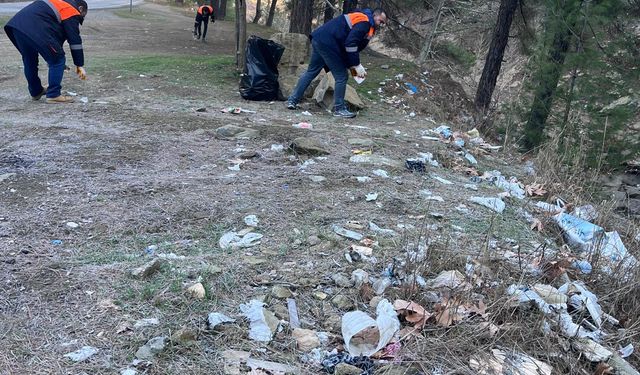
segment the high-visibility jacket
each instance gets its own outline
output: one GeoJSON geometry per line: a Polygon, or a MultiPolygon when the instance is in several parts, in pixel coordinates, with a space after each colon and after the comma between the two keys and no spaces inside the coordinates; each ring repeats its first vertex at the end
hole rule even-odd
{"type": "Polygon", "coordinates": [[[359,52],[365,48],[370,40],[375,34],[375,25],[372,12],[369,8],[363,10],[354,12],[339,16],[326,23],[314,31],[311,35],[312,40],[323,45],[324,48],[331,48],[339,52],[343,57],[346,67],[356,66],[360,64],[359,52]]]}
{"type": "Polygon", "coordinates": [[[39,48],[40,53],[46,61],[55,61],[64,56],[63,44],[67,40],[71,52],[74,64],[78,66],[84,66],[84,58],[82,42],[79,27],[83,20],[75,0],[36,0],[22,9],[9,20],[4,29],[11,41],[15,46],[14,30],[17,30],[29,37],[39,48]]]}
{"type": "Polygon", "coordinates": [[[201,5],[197,10],[197,12],[195,20],[196,22],[200,22],[204,21],[205,23],[208,22],[210,16],[212,23],[215,19],[214,13],[214,9],[212,6],[208,5],[201,5]],[[205,9],[206,7],[209,11],[210,12],[206,15],[204,14],[203,9],[205,9]]]}

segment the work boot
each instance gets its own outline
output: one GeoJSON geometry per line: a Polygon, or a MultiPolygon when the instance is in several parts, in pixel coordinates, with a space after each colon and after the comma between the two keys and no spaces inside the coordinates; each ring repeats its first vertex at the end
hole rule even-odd
{"type": "Polygon", "coordinates": [[[47,98],[46,101],[47,103],[51,104],[66,103],[70,103],[74,101],[73,97],[69,96],[61,95],[60,96],[53,98],[47,98]]]}
{"type": "Polygon", "coordinates": [[[37,101],[41,99],[42,96],[46,94],[47,88],[48,87],[43,87],[42,91],[37,95],[31,97],[33,101],[37,101]]]}
{"type": "Polygon", "coordinates": [[[298,107],[297,103],[292,100],[288,100],[287,103],[287,109],[292,110],[294,110],[298,108],[298,107]]]}
{"type": "Polygon", "coordinates": [[[333,113],[334,118],[335,117],[352,118],[356,117],[356,114],[352,112],[351,112],[345,108],[341,108],[343,109],[335,109],[333,113]]]}

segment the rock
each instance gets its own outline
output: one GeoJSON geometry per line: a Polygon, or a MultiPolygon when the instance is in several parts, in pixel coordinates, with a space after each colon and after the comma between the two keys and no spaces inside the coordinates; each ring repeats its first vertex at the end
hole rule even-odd
{"type": "Polygon", "coordinates": [[[369,304],[370,306],[374,311],[377,307],[378,303],[384,299],[383,297],[379,296],[374,296],[370,301],[369,304]]]}
{"type": "Polygon", "coordinates": [[[135,369],[127,368],[128,369],[123,369],[120,373],[120,375],[137,375],[137,371],[135,369]]]}
{"type": "Polygon", "coordinates": [[[281,320],[285,320],[285,321],[289,320],[289,312],[287,307],[282,304],[275,304],[277,305],[273,305],[273,312],[275,316],[276,317],[281,320]]]}
{"type": "Polygon", "coordinates": [[[355,366],[344,363],[338,363],[340,364],[336,365],[334,374],[337,375],[360,375],[363,371],[359,368],[355,366]]]}
{"type": "Polygon", "coordinates": [[[159,325],[159,320],[156,318],[144,318],[146,319],[141,319],[135,322],[134,326],[132,326],[136,329],[144,328],[146,327],[155,326],[159,325]]]}
{"type": "Polygon", "coordinates": [[[258,152],[254,151],[246,151],[242,153],[237,156],[241,159],[247,160],[260,157],[260,155],[258,152]]]}
{"type": "MultiPolygon", "coordinates": [[[[332,108],[334,99],[333,94],[335,86],[335,81],[332,74],[328,73],[323,77],[314,92],[313,99],[317,104],[323,105],[327,108],[332,108]]],[[[353,87],[349,85],[347,85],[345,96],[345,101],[351,110],[358,110],[366,108],[364,104],[353,87]]]]}
{"type": "Polygon", "coordinates": [[[200,283],[196,283],[188,288],[186,291],[188,295],[192,296],[193,298],[200,299],[204,299],[206,296],[206,292],[204,286],[200,283]]]}
{"type": "Polygon", "coordinates": [[[403,367],[396,364],[386,365],[377,369],[374,373],[374,375],[416,375],[421,373],[420,371],[412,368],[403,367]]]}
{"type": "Polygon", "coordinates": [[[601,110],[601,112],[608,111],[620,106],[628,105],[632,102],[632,98],[630,96],[626,96],[618,99],[606,106],[601,110]]]}
{"type": "Polygon", "coordinates": [[[255,138],[259,136],[259,131],[255,129],[247,128],[240,127],[232,125],[226,125],[216,129],[216,136],[220,138],[227,139],[235,140],[240,139],[248,139],[255,138]]]}
{"type": "Polygon", "coordinates": [[[132,276],[137,278],[142,279],[146,278],[150,276],[161,268],[163,262],[159,259],[154,259],[146,264],[131,271],[132,276]]]}
{"type": "Polygon", "coordinates": [[[380,68],[385,70],[389,69],[389,65],[385,64],[384,64],[380,66],[380,68]]]}
{"type": "Polygon", "coordinates": [[[160,337],[156,337],[149,340],[146,344],[139,348],[135,354],[135,358],[143,360],[152,360],[155,354],[159,353],[163,350],[165,346],[165,342],[166,338],[161,336],[160,337]]]}
{"type": "Polygon", "coordinates": [[[369,139],[357,138],[348,138],[348,143],[353,146],[362,147],[372,147],[374,144],[373,140],[369,139]]]}
{"type": "Polygon", "coordinates": [[[332,304],[339,309],[344,310],[350,310],[353,306],[353,304],[351,300],[345,296],[341,294],[339,294],[332,298],[331,301],[332,304]]]}
{"type": "Polygon", "coordinates": [[[627,207],[629,214],[634,215],[640,215],[640,199],[628,199],[627,203],[627,207]]]}
{"type": "Polygon", "coordinates": [[[338,225],[334,224],[333,226],[332,224],[332,230],[337,234],[343,237],[345,237],[353,240],[358,241],[362,240],[364,236],[360,233],[343,228],[338,225]]]}
{"type": "Polygon", "coordinates": [[[296,341],[298,349],[305,352],[309,351],[320,346],[320,341],[315,331],[301,328],[297,328],[293,330],[292,335],[296,341]]]}
{"type": "Polygon", "coordinates": [[[310,45],[308,36],[297,33],[277,33],[268,38],[282,45],[286,48],[279,62],[279,75],[292,75],[297,72],[297,68],[305,63],[309,55],[310,49],[310,45]]]}
{"type": "Polygon", "coordinates": [[[312,235],[307,238],[307,244],[310,246],[315,246],[321,243],[321,241],[319,237],[315,235],[312,235]]]}
{"type": "Polygon", "coordinates": [[[189,344],[196,341],[197,336],[197,332],[193,330],[186,328],[182,328],[172,334],[170,339],[172,343],[185,344],[189,344]]]}
{"type": "Polygon", "coordinates": [[[313,297],[319,300],[325,300],[327,297],[328,299],[328,294],[325,293],[321,291],[314,291],[313,293],[313,297]]]}
{"type": "Polygon", "coordinates": [[[357,269],[353,271],[351,276],[351,280],[355,286],[355,287],[360,288],[363,284],[368,283],[369,283],[369,274],[365,271],[361,269],[357,269]]]}
{"type": "Polygon", "coordinates": [[[339,274],[333,274],[331,278],[333,278],[332,279],[336,285],[342,288],[349,288],[353,286],[353,282],[347,277],[345,275],[341,274],[337,273],[339,274]]]}
{"type": "Polygon", "coordinates": [[[291,149],[297,153],[301,154],[312,155],[316,156],[319,155],[325,155],[330,154],[323,146],[320,142],[314,139],[307,137],[298,137],[293,140],[290,146],[291,149]]]}
{"type": "Polygon", "coordinates": [[[342,319],[340,315],[331,315],[325,320],[324,325],[325,329],[326,329],[331,332],[341,332],[341,329],[342,319]]]}
{"type": "Polygon", "coordinates": [[[16,175],[15,173],[3,173],[5,174],[0,174],[0,183],[5,182],[3,181],[7,180],[16,175]]]}
{"type": "Polygon", "coordinates": [[[293,296],[292,292],[287,288],[279,285],[276,285],[272,287],[271,294],[276,298],[282,299],[289,298],[293,296]]]}
{"type": "Polygon", "coordinates": [[[362,154],[358,155],[354,155],[350,157],[349,161],[353,163],[357,163],[374,165],[379,166],[386,166],[400,168],[404,165],[399,161],[393,160],[382,156],[373,154],[371,155],[365,155],[362,154]]]}
{"type": "Polygon", "coordinates": [[[70,359],[75,362],[81,362],[86,360],[97,353],[98,349],[94,347],[90,346],[83,346],[82,348],[76,351],[69,353],[65,354],[64,357],[66,357],[70,359]]]}

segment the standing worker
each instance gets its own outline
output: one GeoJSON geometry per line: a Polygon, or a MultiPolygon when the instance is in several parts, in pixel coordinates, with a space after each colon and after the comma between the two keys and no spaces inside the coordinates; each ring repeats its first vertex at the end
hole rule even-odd
{"type": "Polygon", "coordinates": [[[28,5],[11,18],[4,28],[6,34],[22,55],[25,76],[27,80],[30,94],[33,100],[39,100],[45,93],[47,103],[66,103],[73,102],[73,97],[61,95],[61,85],[66,61],[63,47],[64,41],[68,42],[79,79],[85,80],[87,76],[84,67],[84,56],[79,27],[83,22],[88,10],[85,0],[38,0],[28,5]],[[42,56],[48,65],[48,87],[44,88],[38,75],[38,55],[42,56]]]}
{"type": "Polygon", "coordinates": [[[387,17],[383,9],[377,8],[373,12],[369,9],[346,14],[333,19],[317,29],[311,34],[312,50],[310,62],[307,70],[300,78],[287,103],[287,109],[296,109],[299,102],[303,96],[305,91],[312,81],[326,65],[331,72],[335,80],[334,101],[333,115],[337,117],[353,118],[357,115],[349,111],[346,106],[344,99],[348,77],[348,69],[353,70],[358,77],[363,78],[367,75],[365,69],[360,63],[359,52],[365,48],[379,26],[387,23],[387,17]]]}
{"type": "Polygon", "coordinates": [[[215,23],[215,18],[214,11],[213,7],[209,5],[203,5],[198,8],[195,20],[193,35],[194,35],[194,39],[198,39],[202,38],[202,42],[205,42],[208,26],[209,19],[211,16],[211,23],[215,23]],[[201,26],[204,22],[204,29],[205,30],[201,31],[201,26]]]}

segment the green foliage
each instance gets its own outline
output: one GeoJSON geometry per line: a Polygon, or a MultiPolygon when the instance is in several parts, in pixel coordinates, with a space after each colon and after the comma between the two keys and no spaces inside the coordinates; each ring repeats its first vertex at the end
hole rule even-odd
{"type": "Polygon", "coordinates": [[[0,27],[4,27],[4,25],[8,22],[11,17],[7,16],[0,16],[0,27]]]}
{"type": "Polygon", "coordinates": [[[536,57],[529,69],[535,72],[527,89],[534,94],[523,119],[527,124],[524,130],[523,145],[529,149],[546,141],[548,135],[553,135],[568,160],[579,154],[588,167],[618,168],[623,161],[639,153],[638,141],[632,142],[624,132],[624,127],[639,113],[635,105],[621,105],[605,110],[607,105],[640,89],[640,69],[637,58],[637,42],[623,31],[624,2],[619,1],[546,0],[548,12],[545,19],[544,31],[536,49],[536,57]],[[568,48],[563,56],[560,43],[563,35],[568,37],[568,48]]]}
{"type": "Polygon", "coordinates": [[[436,51],[441,54],[451,58],[461,65],[466,69],[469,69],[475,64],[476,58],[475,54],[454,43],[448,41],[444,41],[446,42],[437,43],[435,47],[436,51]]]}

